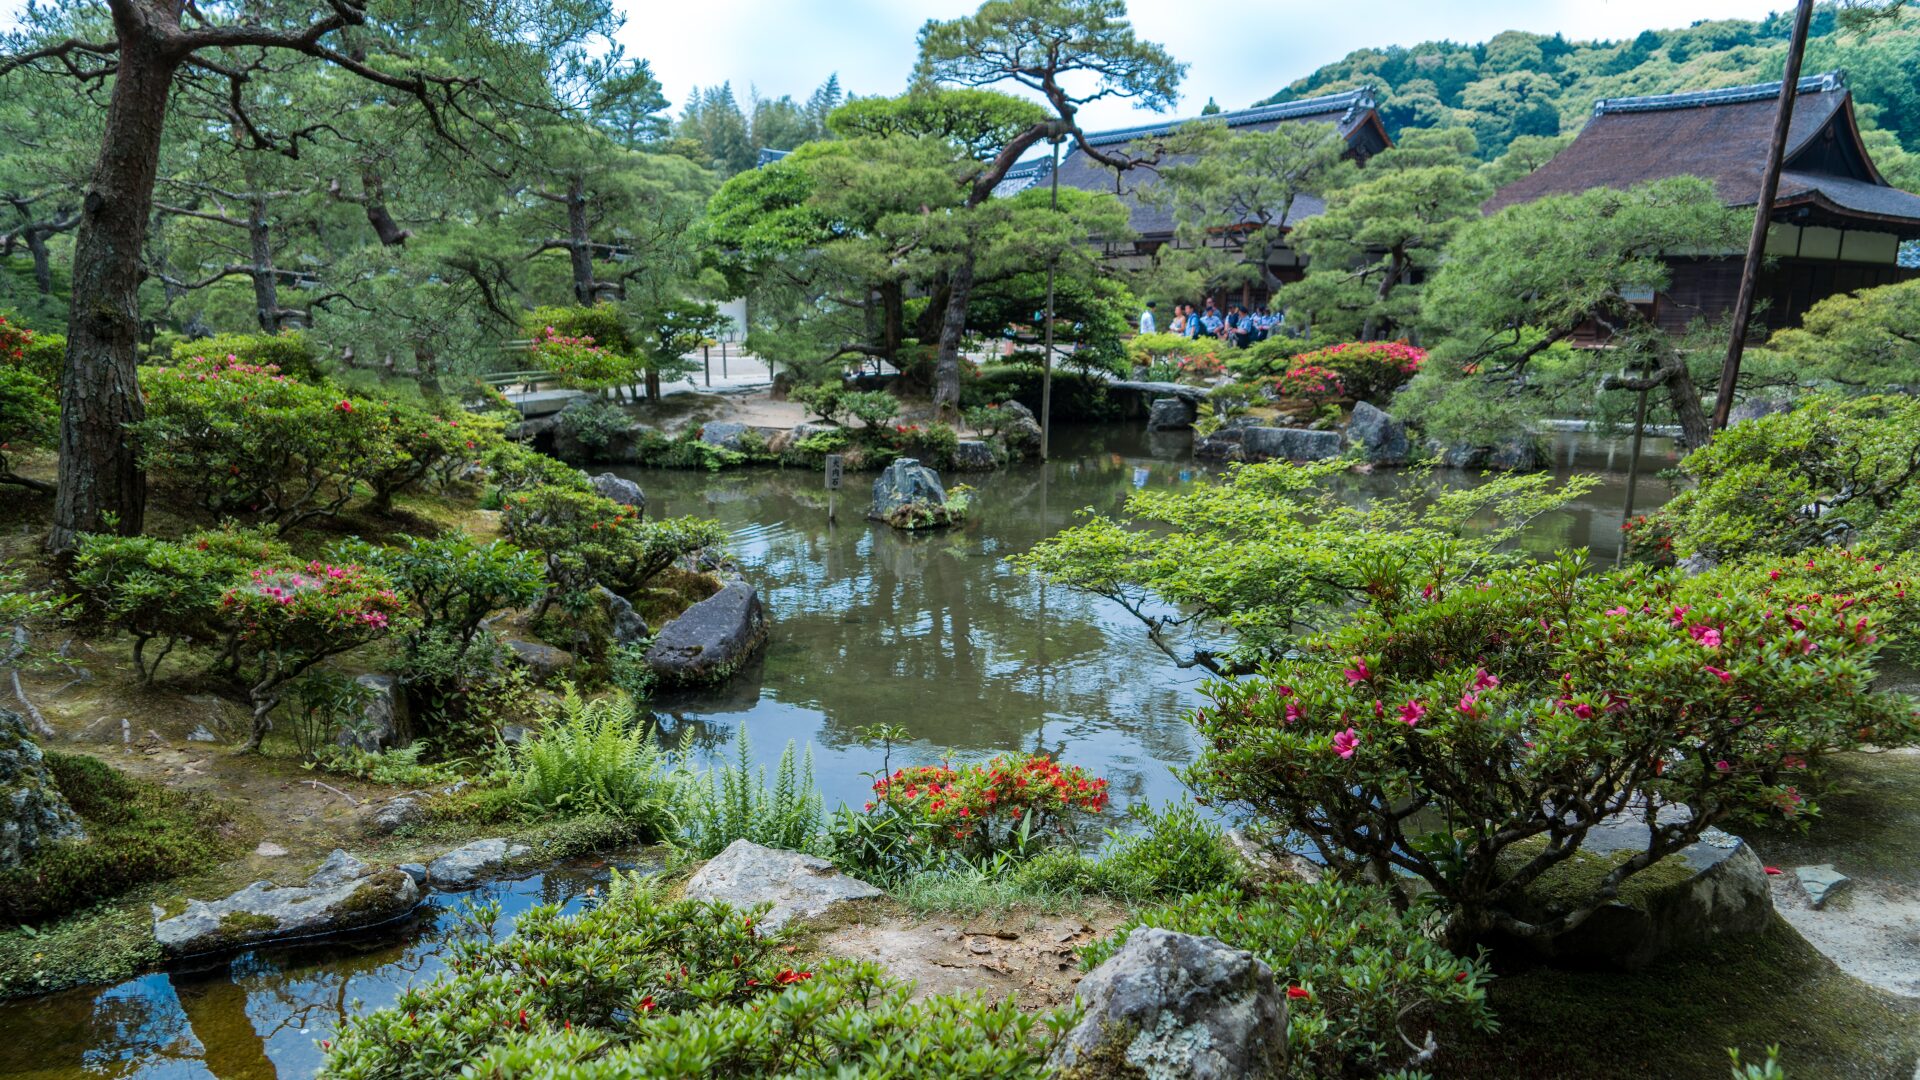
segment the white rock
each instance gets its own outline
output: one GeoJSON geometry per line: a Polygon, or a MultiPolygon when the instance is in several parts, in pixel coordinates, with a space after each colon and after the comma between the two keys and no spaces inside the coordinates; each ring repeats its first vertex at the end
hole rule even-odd
{"type": "Polygon", "coordinates": [[[882,891],[867,883],[843,874],[829,861],[800,853],[768,848],[743,839],[737,840],[699,870],[687,883],[685,894],[689,899],[727,902],[743,909],[765,902],[773,905],[759,925],[768,930],[780,928],[794,918],[821,915],[838,902],[878,897],[882,891]]]}

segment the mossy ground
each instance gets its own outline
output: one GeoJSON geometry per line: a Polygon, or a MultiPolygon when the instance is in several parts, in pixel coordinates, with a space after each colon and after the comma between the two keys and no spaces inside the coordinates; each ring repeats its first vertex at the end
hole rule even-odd
{"type": "Polygon", "coordinates": [[[1858,753],[1837,755],[1824,762],[1817,783],[1819,813],[1801,827],[1737,828],[1768,864],[1786,868],[1813,863],[1835,863],[1847,874],[1873,877],[1911,887],[1920,883],[1920,754],[1902,753],[1858,753]]]}
{"type": "Polygon", "coordinates": [[[1462,1032],[1442,1041],[1445,1052],[1432,1071],[1438,1076],[1525,1077],[1531,1080],[1615,1080],[1625,1077],[1719,1080],[1728,1075],[1727,1047],[1738,1047],[1746,1061],[1764,1060],[1767,1045],[1780,1045],[1783,1064],[1795,1080],[1910,1079],[1920,1054],[1920,1003],[1881,993],[1842,973],[1777,916],[1763,933],[1723,941],[1670,957],[1636,973],[1569,972],[1543,968],[1494,979],[1489,995],[1501,1029],[1490,1036],[1462,1032]]]}
{"type": "MultiPolygon", "coordinates": [[[[1594,895],[1604,877],[1635,854],[1631,850],[1602,855],[1580,850],[1545,872],[1526,891],[1527,896],[1551,911],[1563,912],[1586,902],[1594,895]]],[[[1622,881],[1615,901],[1643,909],[1648,898],[1666,889],[1686,882],[1696,872],[1676,857],[1655,863],[1622,881]]],[[[1500,861],[1505,870],[1516,870],[1545,847],[1545,838],[1536,838],[1511,845],[1501,856],[1500,861]]]]}

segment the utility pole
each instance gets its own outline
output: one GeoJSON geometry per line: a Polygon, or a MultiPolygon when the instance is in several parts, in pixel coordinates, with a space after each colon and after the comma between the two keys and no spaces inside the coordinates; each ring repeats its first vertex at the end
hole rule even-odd
{"type": "Polygon", "coordinates": [[[1771,214],[1777,194],[1784,153],[1813,7],[1813,0],[1798,0],[1768,157],[1763,174],[1754,223],[1740,281],[1729,342],[1710,426],[1713,431],[1723,430],[1727,425],[1754,305],[1758,271],[1764,255],[1771,214]]]}
{"type": "MultiPolygon", "coordinates": [[[[1051,408],[1051,390],[1054,348],[1055,280],[1056,258],[1050,253],[1047,268],[1047,291],[1043,337],[1043,381],[1042,394],[1040,456],[1041,461],[1048,461],[1050,452],[1051,408]]],[[[1050,210],[1057,214],[1058,206],[1058,166],[1062,135],[1057,134],[1052,137],[1050,179],[1050,210]]]]}

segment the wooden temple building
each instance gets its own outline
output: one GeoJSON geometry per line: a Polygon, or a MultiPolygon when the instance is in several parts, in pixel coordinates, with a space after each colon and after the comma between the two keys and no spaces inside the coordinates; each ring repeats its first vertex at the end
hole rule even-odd
{"type": "MultiPolygon", "coordinates": [[[[1828,296],[1905,280],[1920,272],[1900,266],[1901,241],[1920,238],[1920,196],[1892,187],[1879,175],[1862,142],[1843,72],[1809,76],[1799,82],[1767,247],[1768,261],[1758,281],[1759,318],[1772,328],[1794,325],[1811,305],[1828,296]]],[[[1501,188],[1483,207],[1489,213],[1551,195],[1575,193],[1597,187],[1623,189],[1648,181],[1687,174],[1710,180],[1728,207],[1752,207],[1757,200],[1770,144],[1780,82],[1722,89],[1602,100],[1575,140],[1540,169],[1501,188]]],[[[1678,333],[1696,319],[1722,318],[1734,305],[1745,251],[1669,256],[1670,283],[1664,291],[1644,298],[1659,325],[1678,333]]]]}
{"type": "MultiPolygon", "coordinates": [[[[1086,143],[1097,148],[1123,148],[1134,157],[1152,156],[1154,143],[1195,120],[1219,123],[1234,131],[1271,131],[1283,123],[1331,123],[1348,145],[1347,156],[1361,163],[1392,144],[1379,117],[1372,88],[1360,88],[1338,93],[1198,117],[1086,134],[1086,143]]],[[[1087,156],[1077,144],[1060,160],[1058,181],[1062,187],[1115,193],[1128,207],[1135,239],[1128,244],[1110,246],[1107,257],[1120,269],[1143,265],[1165,246],[1178,244],[1172,210],[1140,196],[1157,182],[1157,172],[1146,168],[1118,171],[1087,156]]],[[[1266,288],[1254,296],[1222,297],[1233,302],[1263,301],[1274,286],[1297,279],[1304,273],[1304,259],[1283,244],[1274,246],[1266,268],[1266,288]]],[[[1009,195],[1051,182],[1052,158],[1046,157],[1019,163],[995,189],[995,195],[1009,195]]],[[[1324,201],[1310,194],[1298,197],[1288,215],[1289,224],[1324,212],[1324,201]]],[[[1229,230],[1207,241],[1231,248],[1240,244],[1229,230]]],[[[1163,156],[1158,163],[1165,166],[1187,160],[1183,155],[1163,156]]]]}

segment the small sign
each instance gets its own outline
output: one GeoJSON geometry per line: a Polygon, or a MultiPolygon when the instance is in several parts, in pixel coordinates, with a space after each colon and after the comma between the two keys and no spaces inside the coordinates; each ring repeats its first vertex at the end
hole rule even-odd
{"type": "Polygon", "coordinates": [[[825,456],[825,488],[830,491],[836,491],[841,488],[843,476],[843,460],[842,455],[830,454],[825,456]]]}

